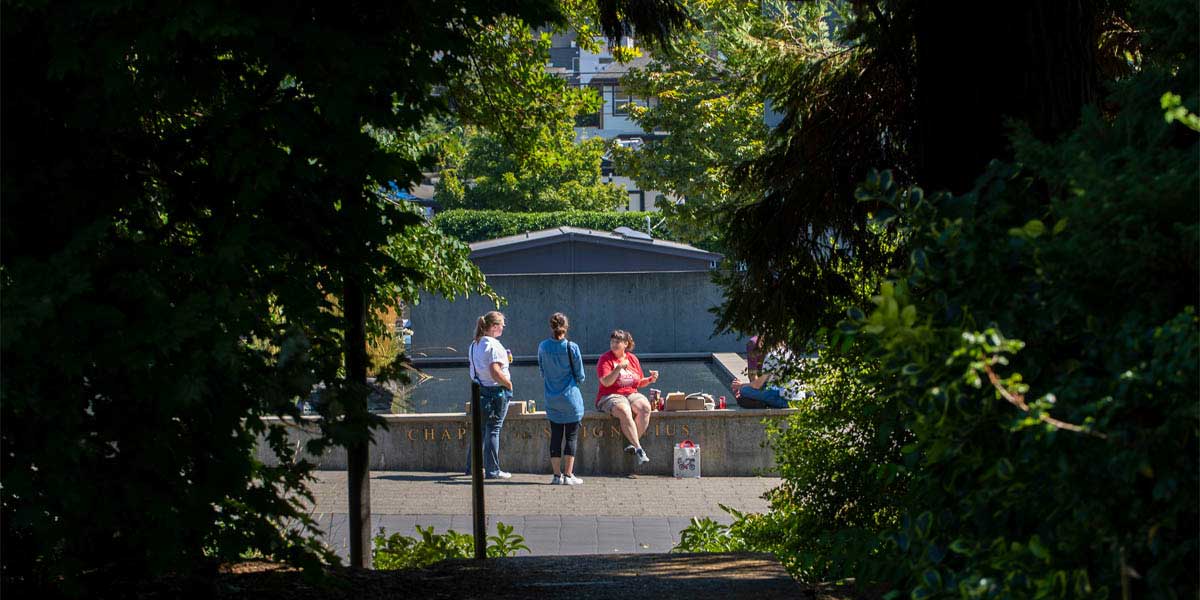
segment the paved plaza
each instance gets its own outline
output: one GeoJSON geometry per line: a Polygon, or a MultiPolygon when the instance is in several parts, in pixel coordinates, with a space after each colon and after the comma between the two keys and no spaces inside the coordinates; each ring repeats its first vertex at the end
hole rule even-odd
{"type": "MultiPolygon", "coordinates": [[[[695,517],[709,517],[723,524],[733,519],[718,507],[722,504],[743,512],[766,512],[768,505],[762,494],[781,483],[778,477],[731,477],[688,479],[645,475],[637,477],[591,476],[580,486],[549,485],[550,474],[514,474],[510,480],[487,480],[485,487],[485,500],[490,532],[495,533],[495,522],[511,524],[536,556],[608,553],[667,553],[679,541],[679,533],[695,517]]],[[[471,502],[471,477],[458,473],[398,472],[371,472],[372,529],[415,535],[415,526],[433,526],[439,534],[449,529],[468,534],[472,531],[471,502]]],[[[347,487],[345,471],[319,471],[312,489],[315,498],[314,515],[338,554],[347,555],[347,487]]]]}

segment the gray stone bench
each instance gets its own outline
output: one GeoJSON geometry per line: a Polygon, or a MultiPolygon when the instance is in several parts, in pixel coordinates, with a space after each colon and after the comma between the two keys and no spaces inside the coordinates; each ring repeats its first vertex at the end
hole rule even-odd
{"type": "MultiPolygon", "coordinates": [[[[653,412],[642,444],[652,461],[635,468],[633,457],[622,452],[626,442],[615,419],[608,415],[593,411],[585,412],[578,442],[575,471],[581,475],[672,474],[673,447],[686,438],[701,446],[701,472],[708,476],[751,476],[775,473],[772,452],[765,445],[765,420],[783,421],[794,409],[653,412]]],[[[464,413],[381,415],[388,426],[386,430],[376,430],[370,452],[370,470],[451,472],[463,471],[469,440],[469,416],[464,413]]],[[[502,430],[500,462],[504,470],[521,473],[549,473],[549,423],[543,411],[521,415],[510,413],[502,430]]],[[[319,457],[307,457],[324,470],[346,469],[345,451],[336,447],[319,457]]],[[[314,435],[311,423],[289,423],[292,443],[306,441],[314,435]]],[[[278,462],[268,448],[259,444],[258,457],[269,465],[278,462]]]]}

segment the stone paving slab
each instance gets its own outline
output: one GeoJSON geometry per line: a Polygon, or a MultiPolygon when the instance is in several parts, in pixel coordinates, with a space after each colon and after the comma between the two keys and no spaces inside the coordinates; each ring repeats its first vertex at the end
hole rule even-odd
{"type": "MultiPolygon", "coordinates": [[[[511,480],[488,480],[484,489],[487,514],[532,516],[541,515],[675,517],[712,516],[725,514],[718,505],[724,504],[742,512],[765,512],[769,505],[762,495],[782,481],[772,477],[736,477],[685,479],[645,475],[634,478],[615,476],[590,476],[580,486],[551,486],[549,474],[514,474],[511,480]]],[[[470,515],[472,510],[471,477],[457,473],[373,472],[371,476],[371,509],[373,515],[470,515]]],[[[318,471],[311,488],[316,498],[316,511],[323,513],[348,513],[346,473],[342,471],[318,471]]]]}
{"type": "MultiPolygon", "coordinates": [[[[744,512],[764,512],[769,506],[761,495],[781,482],[776,478],[708,478],[679,480],[669,477],[589,477],[581,486],[550,486],[546,475],[516,474],[509,480],[487,482],[484,493],[489,535],[496,533],[498,521],[513,527],[515,534],[523,536],[532,556],[603,554],[644,554],[669,552],[679,541],[679,534],[694,517],[707,517],[727,525],[733,518],[718,507],[720,503],[744,512]]],[[[450,530],[470,534],[473,527],[470,478],[456,473],[420,473],[376,472],[371,477],[372,531],[417,536],[416,526],[433,527],[437,534],[450,530]]],[[[316,500],[313,515],[326,533],[326,542],[343,557],[348,556],[348,531],[346,473],[321,470],[312,489],[316,500]]]]}

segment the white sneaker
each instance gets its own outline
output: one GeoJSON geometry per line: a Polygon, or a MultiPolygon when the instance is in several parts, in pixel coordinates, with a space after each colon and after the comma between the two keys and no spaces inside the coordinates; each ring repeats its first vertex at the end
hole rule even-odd
{"type": "Polygon", "coordinates": [[[511,473],[506,472],[502,471],[498,471],[494,476],[488,476],[484,478],[489,479],[509,479],[512,477],[511,473]]]}
{"type": "Polygon", "coordinates": [[[636,459],[639,465],[646,463],[650,460],[645,452],[642,448],[636,448],[636,459]]]}
{"type": "Polygon", "coordinates": [[[550,483],[552,485],[560,485],[566,483],[563,476],[555,474],[550,483]]]}
{"type": "Polygon", "coordinates": [[[574,476],[574,473],[569,475],[565,475],[563,479],[563,483],[567,485],[579,485],[583,483],[583,480],[574,476]]]}
{"type": "Polygon", "coordinates": [[[623,451],[627,454],[635,454],[637,450],[637,449],[634,445],[630,444],[626,445],[623,451]]]}

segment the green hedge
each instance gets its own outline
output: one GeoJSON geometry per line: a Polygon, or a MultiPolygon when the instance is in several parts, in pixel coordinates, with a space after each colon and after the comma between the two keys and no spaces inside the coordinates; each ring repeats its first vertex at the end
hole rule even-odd
{"type": "MultiPolygon", "coordinates": [[[[475,210],[455,209],[438,214],[432,221],[438,228],[449,235],[468,243],[557,227],[568,226],[604,231],[609,231],[622,226],[641,231],[645,230],[646,217],[650,216],[654,224],[661,218],[656,213],[644,212],[608,212],[574,211],[531,213],[519,213],[489,210],[475,210]]],[[[665,236],[662,232],[656,232],[656,237],[665,236]]]]}

